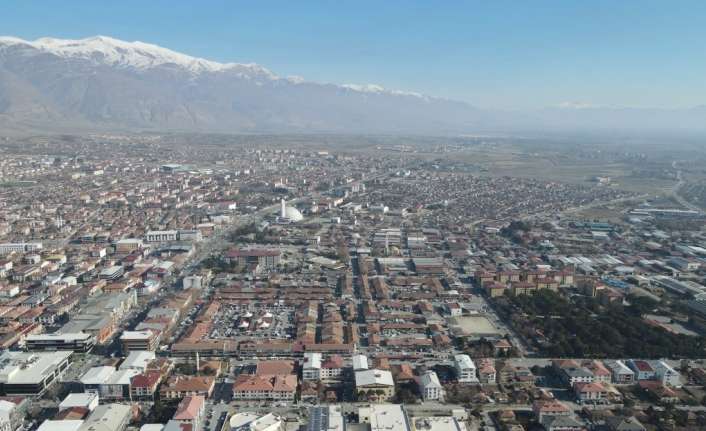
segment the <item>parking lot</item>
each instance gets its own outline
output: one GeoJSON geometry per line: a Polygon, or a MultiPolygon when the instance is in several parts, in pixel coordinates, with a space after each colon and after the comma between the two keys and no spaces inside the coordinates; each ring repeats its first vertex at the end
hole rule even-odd
{"type": "Polygon", "coordinates": [[[270,339],[291,339],[294,335],[295,328],[294,323],[294,308],[285,306],[246,306],[235,304],[222,304],[219,313],[214,317],[210,337],[214,339],[231,339],[240,341],[258,337],[270,339]]]}

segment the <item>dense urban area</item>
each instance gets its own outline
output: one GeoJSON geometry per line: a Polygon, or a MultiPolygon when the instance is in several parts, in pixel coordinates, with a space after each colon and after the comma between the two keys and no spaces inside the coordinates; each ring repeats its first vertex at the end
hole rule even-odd
{"type": "Polygon", "coordinates": [[[490,137],[431,138],[97,134],[0,138],[0,431],[469,431],[706,430],[706,161],[657,146],[638,149],[587,143],[568,145],[529,140],[490,137]]]}

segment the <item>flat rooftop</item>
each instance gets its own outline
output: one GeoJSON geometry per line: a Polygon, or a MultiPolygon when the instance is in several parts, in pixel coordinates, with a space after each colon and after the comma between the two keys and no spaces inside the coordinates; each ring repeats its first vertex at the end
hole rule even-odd
{"type": "Polygon", "coordinates": [[[8,384],[34,384],[38,383],[55,371],[59,365],[68,360],[73,352],[17,352],[7,351],[0,356],[0,382],[8,384]]]}

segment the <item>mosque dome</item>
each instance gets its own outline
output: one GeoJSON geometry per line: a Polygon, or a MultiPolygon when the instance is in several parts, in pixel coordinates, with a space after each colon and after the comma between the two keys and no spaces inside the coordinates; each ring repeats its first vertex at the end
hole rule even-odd
{"type": "Polygon", "coordinates": [[[294,207],[288,206],[286,206],[285,211],[285,217],[294,222],[296,222],[300,221],[304,218],[300,211],[294,207]]]}

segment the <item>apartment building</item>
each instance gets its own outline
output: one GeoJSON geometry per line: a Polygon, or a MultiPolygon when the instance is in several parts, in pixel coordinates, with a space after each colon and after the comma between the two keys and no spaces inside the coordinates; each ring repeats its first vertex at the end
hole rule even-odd
{"type": "Polygon", "coordinates": [[[139,331],[124,331],[120,338],[124,355],[134,351],[155,351],[159,344],[160,338],[159,332],[149,329],[139,331]]]}
{"type": "Polygon", "coordinates": [[[459,354],[454,356],[454,368],[456,372],[457,381],[461,383],[470,383],[479,382],[476,374],[476,367],[474,363],[471,358],[467,355],[463,354],[459,354]]]}
{"type": "Polygon", "coordinates": [[[435,401],[443,399],[443,388],[436,373],[430,370],[421,375],[419,382],[419,387],[423,400],[427,401],[431,400],[435,401]]]}
{"type": "Polygon", "coordinates": [[[81,332],[77,333],[49,334],[31,334],[25,337],[25,348],[29,351],[71,351],[79,353],[89,352],[95,344],[95,337],[90,334],[81,332]]]}

